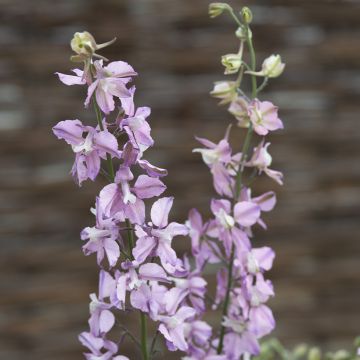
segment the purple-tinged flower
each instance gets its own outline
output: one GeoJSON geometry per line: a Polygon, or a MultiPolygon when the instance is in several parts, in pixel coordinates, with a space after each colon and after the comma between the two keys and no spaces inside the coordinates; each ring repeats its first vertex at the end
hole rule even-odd
{"type": "Polygon", "coordinates": [[[114,157],[120,157],[121,153],[118,149],[118,144],[116,139],[108,130],[100,131],[88,126],[84,126],[81,121],[76,119],[77,120],[67,120],[59,122],[56,126],[53,127],[53,132],[58,139],[64,139],[67,143],[71,145],[73,150],[76,155],[75,161],[72,170],[72,174],[80,186],[84,180],[89,178],[94,181],[100,170],[101,158],[105,158],[107,153],[114,157]]]}
{"type": "Polygon", "coordinates": [[[112,312],[109,309],[113,306],[97,298],[96,294],[92,293],[94,294],[90,294],[91,303],[90,304],[90,313],[91,315],[89,321],[91,332],[94,336],[103,336],[111,330],[115,323],[115,318],[112,312]]]}
{"type": "Polygon", "coordinates": [[[243,247],[244,245],[248,246],[248,238],[245,232],[235,226],[236,223],[245,228],[252,226],[257,222],[260,216],[260,207],[254,203],[246,201],[241,201],[236,204],[234,208],[234,216],[230,215],[231,209],[230,201],[222,199],[223,200],[217,200],[213,199],[211,203],[211,209],[215,217],[218,233],[217,237],[223,241],[224,247],[228,257],[230,254],[233,243],[238,246],[243,247]]]}
{"type": "Polygon", "coordinates": [[[283,185],[283,175],[281,172],[274,170],[268,168],[271,166],[272,158],[267,149],[270,145],[270,143],[265,144],[263,139],[261,142],[255,149],[251,159],[246,165],[258,168],[260,173],[263,171],[271,178],[277,182],[278,184],[283,185]]]}
{"type": "MultiPolygon", "coordinates": [[[[79,340],[83,346],[87,347],[92,353],[84,353],[86,360],[113,360],[117,358],[112,356],[118,352],[118,346],[113,342],[109,340],[104,339],[101,337],[97,337],[89,332],[82,332],[79,336],[79,340]]],[[[126,357],[123,358],[127,359],[126,357]]]]}
{"type": "Polygon", "coordinates": [[[227,139],[228,135],[228,130],[225,138],[221,140],[218,144],[216,144],[206,139],[200,138],[196,138],[200,143],[206,147],[205,149],[199,148],[193,149],[193,152],[197,152],[201,153],[204,162],[210,169],[213,176],[213,181],[215,190],[221,195],[225,195],[232,198],[232,188],[234,182],[230,175],[226,165],[231,162],[231,149],[229,143],[227,139]]]}
{"type": "Polygon", "coordinates": [[[158,318],[161,323],[160,324],[158,329],[166,339],[167,344],[169,351],[174,351],[178,349],[185,352],[188,348],[188,344],[186,340],[186,333],[187,327],[186,320],[188,320],[196,315],[196,310],[190,307],[182,306],[173,316],[168,316],[160,315],[158,318]]]}
{"type": "Polygon", "coordinates": [[[112,218],[108,218],[104,217],[104,212],[97,197],[96,202],[95,216],[96,214],[96,226],[84,228],[81,233],[81,240],[89,240],[83,247],[84,254],[87,255],[97,252],[97,261],[100,266],[105,254],[106,255],[110,266],[113,267],[116,263],[120,255],[120,247],[116,240],[121,240],[118,227],[112,218]]]}
{"type": "Polygon", "coordinates": [[[227,359],[232,360],[237,360],[245,353],[249,353],[252,355],[258,355],[260,351],[260,347],[256,335],[249,330],[248,325],[243,318],[239,317],[235,318],[224,317],[222,325],[226,327],[229,331],[225,334],[224,341],[224,348],[227,359]]]}
{"type": "Polygon", "coordinates": [[[133,116],[123,119],[120,124],[120,128],[125,130],[129,137],[129,139],[133,146],[138,149],[141,153],[154,144],[154,141],[150,135],[151,129],[146,119],[150,114],[151,110],[147,107],[139,107],[133,116]]]}
{"type": "Polygon", "coordinates": [[[171,245],[173,237],[180,235],[188,235],[188,230],[185,225],[174,222],[168,223],[168,216],[173,203],[173,197],[165,197],[156,201],[152,206],[150,215],[154,227],[150,228],[145,231],[139,227],[136,228],[136,234],[138,238],[135,248],[133,250],[133,255],[138,263],[143,263],[150,254],[155,255],[159,257],[162,265],[168,273],[173,274],[180,272],[184,272],[182,261],[178,259],[176,254],[171,245]]]}
{"type": "MultiPolygon", "coordinates": [[[[101,60],[93,62],[96,70],[96,80],[89,86],[86,100],[85,101],[85,106],[89,105],[93,93],[95,92],[96,101],[102,111],[106,114],[108,114],[114,110],[115,106],[114,97],[119,98],[122,102],[122,99],[131,98],[133,94],[125,85],[130,81],[132,76],[136,76],[137,74],[134,70],[128,63],[121,61],[112,62],[103,68],[101,60]]],[[[126,101],[125,110],[126,110],[132,107],[126,101]]]]}
{"type": "Polygon", "coordinates": [[[238,97],[232,101],[228,109],[229,112],[233,115],[234,115],[238,122],[237,125],[240,127],[244,128],[248,128],[249,127],[250,121],[248,110],[249,103],[242,97],[238,97]]]}
{"type": "Polygon", "coordinates": [[[132,223],[139,224],[143,224],[145,220],[145,206],[142,200],[145,199],[160,195],[166,188],[162,181],[157,178],[153,178],[147,175],[140,175],[132,188],[129,182],[134,178],[132,173],[128,167],[121,165],[116,174],[114,183],[105,186],[101,191],[99,196],[100,200],[100,203],[104,209],[104,213],[108,216],[118,216],[122,221],[127,217],[132,223]]]}
{"type": "Polygon", "coordinates": [[[248,113],[255,132],[259,135],[267,135],[269,131],[275,131],[273,130],[283,129],[283,125],[282,121],[278,117],[278,107],[274,106],[271,102],[267,101],[260,102],[258,99],[254,99],[248,106],[248,113]]]}

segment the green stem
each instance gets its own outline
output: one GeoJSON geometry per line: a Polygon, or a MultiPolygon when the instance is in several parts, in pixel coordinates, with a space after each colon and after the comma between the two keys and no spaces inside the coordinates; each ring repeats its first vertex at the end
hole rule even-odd
{"type": "Polygon", "coordinates": [[[141,347],[143,358],[144,360],[148,360],[149,358],[147,348],[147,321],[145,313],[144,313],[140,311],[140,315],[141,331],[141,347]]]}
{"type": "MultiPolygon", "coordinates": [[[[243,161],[245,161],[250,145],[251,139],[253,132],[253,127],[250,123],[243,146],[242,151],[239,167],[236,178],[235,191],[234,206],[238,200],[241,191],[242,185],[243,161]]],[[[230,296],[232,287],[233,279],[233,264],[235,253],[235,247],[233,243],[232,246],[228,270],[227,289],[224,301],[222,313],[222,319],[227,316],[228,308],[230,301],[230,296]]],[[[251,68],[252,71],[255,71],[256,67],[256,58],[254,49],[251,37],[251,33],[249,28],[247,25],[247,39],[246,39],[250,54],[251,68]]],[[[222,324],[220,332],[219,343],[217,349],[217,353],[220,355],[223,349],[223,344],[225,333],[225,328],[222,324]]],[[[257,85],[256,76],[252,75],[251,77],[252,89],[252,93],[251,97],[252,99],[256,98],[257,94],[257,85]]]]}

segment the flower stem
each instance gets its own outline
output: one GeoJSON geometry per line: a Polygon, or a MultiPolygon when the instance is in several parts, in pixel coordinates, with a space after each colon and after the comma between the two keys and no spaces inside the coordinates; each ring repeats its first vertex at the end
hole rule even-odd
{"type": "Polygon", "coordinates": [[[145,313],[144,313],[140,311],[140,315],[141,331],[141,347],[143,358],[144,360],[148,360],[149,358],[147,348],[147,321],[145,313]]]}
{"type": "MultiPolygon", "coordinates": [[[[241,191],[242,185],[242,175],[244,167],[243,163],[246,159],[250,144],[253,132],[253,128],[250,122],[250,124],[244,141],[239,167],[236,178],[235,191],[234,206],[238,200],[241,191]]],[[[222,315],[222,319],[227,316],[233,280],[233,265],[235,253],[235,247],[233,243],[232,245],[230,259],[228,269],[227,289],[223,305],[222,315]]],[[[246,39],[250,54],[251,67],[251,71],[255,71],[256,67],[256,58],[254,49],[251,37],[251,33],[249,28],[247,25],[247,39],[246,39]]],[[[217,349],[217,354],[221,354],[223,349],[223,345],[225,333],[225,328],[222,324],[220,332],[219,343],[217,349]]],[[[254,99],[257,95],[257,85],[256,76],[251,75],[252,91],[251,98],[254,99]]]]}

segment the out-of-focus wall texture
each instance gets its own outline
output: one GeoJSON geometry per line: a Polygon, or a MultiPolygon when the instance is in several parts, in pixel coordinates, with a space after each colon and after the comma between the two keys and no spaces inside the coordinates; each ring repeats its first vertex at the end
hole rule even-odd
{"type": "MultiPolygon", "coordinates": [[[[63,86],[54,75],[55,71],[67,72],[75,66],[68,61],[71,53],[68,44],[74,32],[87,29],[101,42],[117,37],[117,43],[103,53],[111,59],[120,59],[130,62],[141,75],[137,81],[136,104],[152,106],[151,122],[156,145],[148,154],[151,160],[169,170],[167,193],[177,196],[172,218],[182,221],[193,205],[208,215],[209,198],[213,194],[209,173],[198,155],[190,152],[195,145],[194,133],[218,141],[231,118],[208,94],[214,81],[223,79],[219,56],[236,50],[235,27],[227,16],[210,21],[207,14],[208,0],[0,0],[0,204],[1,214],[0,289],[0,358],[11,360],[80,359],[82,349],[75,336],[87,326],[89,293],[96,291],[97,269],[94,256],[86,257],[81,252],[80,229],[93,223],[89,210],[101,185],[87,183],[79,190],[68,175],[73,159],[69,146],[52,136],[51,127],[60,120],[77,118],[92,122],[93,114],[83,108],[83,88],[63,86]]],[[[253,32],[259,67],[263,58],[271,53],[280,53],[287,64],[284,75],[270,84],[263,95],[278,105],[286,129],[271,136],[274,168],[283,170],[287,178],[283,189],[270,180],[260,179],[256,190],[274,189],[278,194],[278,207],[267,217],[269,232],[257,232],[256,242],[273,246],[278,254],[271,276],[276,287],[276,297],[271,303],[278,322],[276,333],[287,345],[308,341],[329,347],[350,346],[352,338],[359,333],[360,313],[360,235],[360,40],[360,1],[290,0],[259,0],[247,2],[254,12],[253,32]]],[[[230,1],[233,6],[246,5],[240,1],[230,1]]],[[[173,354],[162,358],[176,358],[173,354]]]]}

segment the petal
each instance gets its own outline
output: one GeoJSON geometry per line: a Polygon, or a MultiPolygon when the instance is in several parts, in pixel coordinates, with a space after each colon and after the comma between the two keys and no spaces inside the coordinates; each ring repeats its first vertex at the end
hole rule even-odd
{"type": "Polygon", "coordinates": [[[163,268],[159,265],[155,263],[148,263],[141,266],[140,265],[139,272],[140,277],[145,280],[156,281],[163,281],[168,282],[168,279],[166,273],[163,268]]]}
{"type": "Polygon", "coordinates": [[[235,219],[240,225],[245,226],[251,226],[255,224],[259,218],[260,216],[260,207],[256,204],[255,204],[251,202],[243,201],[238,203],[237,203],[234,208],[234,215],[235,219]]]}
{"type": "Polygon", "coordinates": [[[116,137],[108,131],[100,131],[94,135],[94,141],[95,147],[99,150],[105,151],[106,152],[114,156],[115,157],[119,157],[118,143],[116,137]]]}
{"type": "Polygon", "coordinates": [[[102,310],[99,317],[99,328],[101,333],[106,333],[110,331],[114,325],[115,323],[115,317],[111,311],[109,310],[102,310]]]}
{"type": "Polygon", "coordinates": [[[261,209],[261,211],[271,211],[274,207],[276,203],[276,196],[274,192],[273,191],[269,191],[257,197],[252,199],[252,201],[259,205],[261,209]]]}
{"type": "Polygon", "coordinates": [[[167,175],[167,170],[155,166],[151,164],[146,160],[143,159],[138,161],[138,165],[147,172],[148,175],[152,177],[162,177],[167,175]]]}
{"type": "Polygon", "coordinates": [[[143,263],[146,259],[151,253],[156,246],[156,242],[154,238],[152,237],[142,237],[137,240],[132,252],[135,259],[138,263],[143,263]]]}
{"type": "Polygon", "coordinates": [[[97,103],[100,108],[105,114],[108,114],[115,109],[115,105],[113,98],[113,95],[112,95],[105,91],[103,87],[107,84],[103,82],[107,81],[105,79],[101,79],[98,86],[97,87],[95,94],[97,103]]]}
{"type": "Polygon", "coordinates": [[[85,141],[84,140],[82,136],[84,129],[83,125],[80,120],[76,119],[77,120],[68,120],[60,121],[60,122],[52,128],[53,132],[58,139],[64,139],[68,144],[73,145],[77,145],[81,144],[85,141]]]}
{"type": "Polygon", "coordinates": [[[133,190],[134,192],[139,198],[144,199],[150,198],[156,196],[158,196],[165,191],[166,187],[163,182],[156,178],[153,178],[149,176],[145,175],[140,175],[135,183],[133,190]]]}
{"type": "Polygon", "coordinates": [[[104,242],[104,249],[108,259],[109,263],[109,264],[112,268],[116,263],[120,255],[120,250],[119,246],[117,242],[111,239],[105,239],[104,242]]]}
{"type": "Polygon", "coordinates": [[[99,80],[96,80],[88,87],[87,96],[84,103],[85,107],[88,107],[89,104],[92,96],[99,83],[99,80]]]}
{"type": "Polygon", "coordinates": [[[160,228],[164,228],[168,223],[168,216],[172,206],[174,198],[172,197],[165,197],[158,200],[152,205],[151,212],[151,219],[154,224],[160,228]]]}
{"type": "Polygon", "coordinates": [[[131,65],[123,61],[116,61],[110,63],[106,66],[103,68],[107,71],[106,72],[110,73],[112,77],[123,77],[136,76],[137,74],[131,65]]]}
{"type": "Polygon", "coordinates": [[[68,86],[75,85],[82,85],[86,84],[86,80],[84,79],[83,78],[83,72],[79,69],[74,69],[73,72],[77,74],[78,75],[70,75],[57,72],[54,74],[58,75],[60,81],[66,85],[70,85],[68,86]]]}
{"type": "Polygon", "coordinates": [[[87,170],[88,177],[94,182],[100,170],[101,163],[100,158],[97,152],[96,151],[92,151],[91,153],[85,156],[85,158],[87,170]]]}

